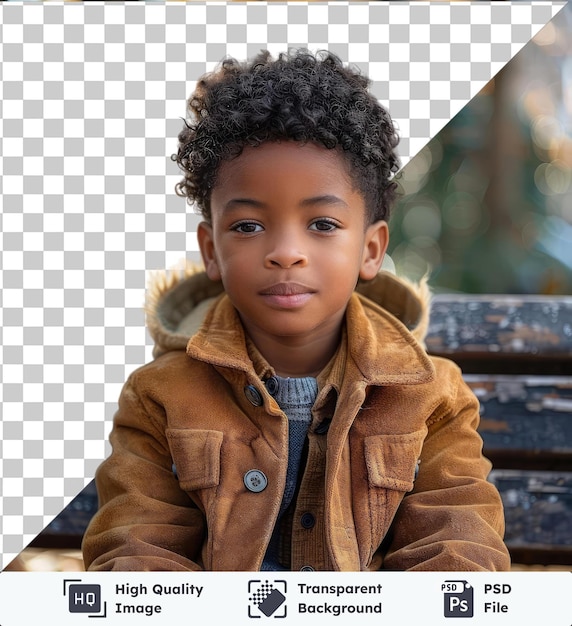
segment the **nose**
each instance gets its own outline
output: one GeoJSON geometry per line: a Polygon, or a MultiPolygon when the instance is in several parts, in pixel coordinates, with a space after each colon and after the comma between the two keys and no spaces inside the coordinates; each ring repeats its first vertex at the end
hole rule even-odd
{"type": "Polygon", "coordinates": [[[287,269],[294,266],[298,267],[302,267],[306,265],[308,261],[307,255],[302,252],[299,238],[284,231],[276,236],[272,241],[270,249],[265,258],[265,266],[268,268],[280,268],[287,269]]]}

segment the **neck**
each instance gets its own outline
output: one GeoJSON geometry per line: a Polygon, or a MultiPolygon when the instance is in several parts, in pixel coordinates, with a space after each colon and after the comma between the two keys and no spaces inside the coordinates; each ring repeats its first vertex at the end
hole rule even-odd
{"type": "Polygon", "coordinates": [[[277,375],[285,378],[316,377],[328,363],[334,355],[339,345],[341,328],[336,334],[325,337],[315,337],[307,339],[293,341],[291,337],[277,337],[257,336],[249,335],[258,350],[265,359],[273,368],[277,375]]]}

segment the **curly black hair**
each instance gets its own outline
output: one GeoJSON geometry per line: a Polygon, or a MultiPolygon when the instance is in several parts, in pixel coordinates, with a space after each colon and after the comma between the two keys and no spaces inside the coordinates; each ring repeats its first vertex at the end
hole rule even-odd
{"type": "Polygon", "coordinates": [[[369,91],[370,79],[343,64],[339,57],[325,50],[314,54],[305,49],[292,49],[274,59],[268,51],[261,51],[251,62],[240,62],[232,58],[223,59],[217,70],[201,77],[187,103],[189,118],[179,136],[178,153],[171,156],[184,173],[184,178],[176,186],[176,194],[187,198],[189,204],[196,204],[205,219],[210,222],[210,196],[221,162],[239,156],[244,146],[257,146],[268,141],[292,140],[303,143],[312,142],[328,149],[338,149],[346,158],[351,178],[356,189],[362,193],[370,222],[387,219],[395,197],[397,184],[391,179],[400,166],[395,149],[399,140],[389,113],[369,91]]]}

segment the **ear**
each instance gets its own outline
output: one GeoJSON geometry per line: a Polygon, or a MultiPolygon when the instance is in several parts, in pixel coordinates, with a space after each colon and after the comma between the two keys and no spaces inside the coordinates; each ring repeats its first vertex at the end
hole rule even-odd
{"type": "Polygon", "coordinates": [[[374,278],[380,269],[389,241],[389,234],[387,222],[381,220],[370,225],[367,229],[365,235],[363,254],[359,277],[363,280],[370,280],[374,278]]]}
{"type": "Polygon", "coordinates": [[[212,226],[205,221],[199,223],[197,230],[197,236],[200,252],[207,275],[212,281],[217,281],[221,280],[221,276],[216,255],[213,232],[212,226]]]}

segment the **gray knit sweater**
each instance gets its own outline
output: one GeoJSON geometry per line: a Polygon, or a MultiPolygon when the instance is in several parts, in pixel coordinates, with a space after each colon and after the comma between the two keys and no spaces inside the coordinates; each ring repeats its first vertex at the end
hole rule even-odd
{"type": "Polygon", "coordinates": [[[261,570],[270,571],[286,570],[278,561],[278,548],[280,539],[279,528],[281,518],[292,502],[296,489],[303,449],[309,426],[312,418],[311,411],[318,393],[317,382],[315,378],[283,378],[275,376],[266,381],[266,387],[288,418],[289,432],[289,446],[288,463],[285,488],[278,517],[273,534],[262,565],[261,570]]]}

